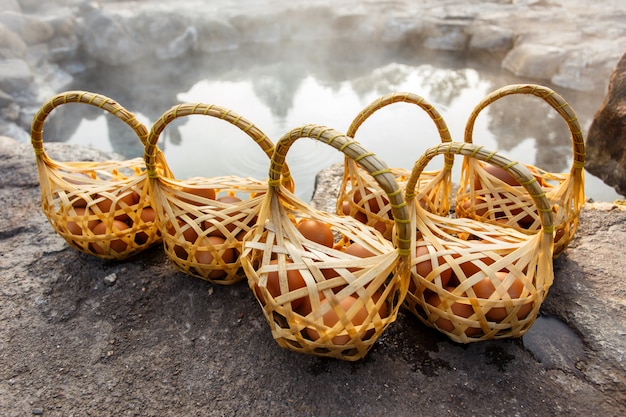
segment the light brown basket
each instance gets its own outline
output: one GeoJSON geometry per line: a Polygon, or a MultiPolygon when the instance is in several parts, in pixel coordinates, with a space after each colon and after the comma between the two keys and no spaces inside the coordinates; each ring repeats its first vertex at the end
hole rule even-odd
{"type": "MultiPolygon", "coordinates": [[[[344,163],[344,171],[337,201],[337,213],[351,216],[379,230],[387,239],[391,239],[394,223],[391,207],[385,193],[378,185],[375,179],[359,166],[359,161],[346,156],[344,163]]],[[[371,116],[380,109],[395,103],[403,103],[414,104],[426,112],[435,124],[442,143],[452,141],[447,125],[443,118],[433,105],[424,98],[416,94],[408,92],[396,92],[382,96],[371,103],[360,112],[355,118],[348,129],[347,136],[354,138],[359,127],[371,116]]],[[[424,172],[419,184],[419,200],[424,208],[444,216],[449,212],[451,204],[451,171],[454,158],[447,158],[444,167],[438,170],[424,172]]],[[[403,190],[407,179],[410,174],[410,169],[395,167],[390,171],[403,190]]]]}
{"type": "MultiPolygon", "coordinates": [[[[143,145],[148,135],[148,129],[136,119],[134,115],[110,98],[98,94],[82,91],[68,91],[53,97],[44,104],[35,115],[31,127],[31,142],[35,152],[42,198],[42,210],[55,230],[60,235],[75,249],[98,258],[121,260],[137,253],[160,241],[149,194],[147,176],[143,159],[139,158],[122,161],[94,161],[58,162],[49,157],[43,146],[43,134],[44,122],[54,109],[68,103],[80,103],[97,107],[116,116],[131,127],[143,145]]],[[[155,149],[155,165],[159,171],[167,172],[168,168],[160,151],[155,149]]]]}
{"type": "Polygon", "coordinates": [[[262,307],[273,337],[280,347],[302,353],[353,361],[363,358],[390,323],[396,320],[398,310],[405,297],[408,286],[409,225],[407,208],[402,193],[388,167],[374,155],[366,150],[352,139],[332,129],[314,125],[308,125],[286,133],[278,142],[271,162],[269,188],[258,217],[258,224],[244,237],[242,263],[250,286],[262,307]],[[374,177],[389,199],[397,227],[397,248],[379,232],[353,218],[317,210],[299,199],[280,184],[280,173],[290,146],[302,136],[329,144],[354,159],[374,177]],[[313,228],[312,234],[297,227],[302,220],[314,220],[321,229],[313,228]],[[333,238],[324,243],[315,237],[331,230],[333,238]]]}
{"type": "MultiPolygon", "coordinates": [[[[186,274],[218,284],[232,284],[245,279],[244,275],[238,273],[241,267],[240,258],[242,237],[255,223],[267,186],[266,181],[235,176],[199,177],[176,179],[173,174],[168,176],[161,175],[155,168],[155,153],[160,135],[167,125],[179,117],[194,115],[212,116],[235,125],[253,139],[269,157],[273,152],[274,146],[267,136],[251,122],[234,112],[221,106],[198,103],[186,103],[174,106],[164,113],[153,125],[146,145],[145,160],[150,178],[150,189],[154,199],[159,229],[163,238],[165,252],[176,267],[186,274]]],[[[285,185],[293,189],[293,181],[286,170],[285,185]]]]}
{"type": "MultiPolygon", "coordinates": [[[[573,237],[577,228],[579,215],[585,201],[584,188],[584,176],[585,148],[583,135],[575,113],[569,105],[559,94],[544,86],[528,84],[506,86],[493,92],[483,99],[473,110],[466,125],[465,142],[473,143],[472,135],[474,123],[480,112],[498,99],[515,94],[533,95],[542,99],[550,105],[566,122],[570,131],[573,149],[573,163],[568,173],[550,173],[529,164],[525,165],[546,191],[546,195],[554,210],[556,230],[554,256],[558,256],[566,249],[573,237]]],[[[468,217],[487,222],[505,224],[523,232],[535,232],[541,229],[541,222],[531,199],[522,186],[508,179],[508,183],[498,178],[485,169],[485,165],[472,158],[465,158],[462,167],[462,177],[457,195],[456,212],[458,217],[468,217]]]]}
{"type": "Polygon", "coordinates": [[[554,228],[552,208],[538,182],[524,165],[510,160],[497,153],[469,143],[449,143],[430,148],[416,163],[406,189],[407,202],[412,218],[412,233],[411,282],[405,306],[423,322],[445,334],[455,342],[466,343],[490,339],[517,337],[522,336],[532,325],[554,279],[552,257],[554,228]],[[434,156],[439,154],[461,155],[490,163],[507,171],[523,184],[535,205],[542,223],[541,232],[533,234],[523,233],[510,227],[464,218],[443,217],[426,211],[416,202],[414,189],[423,169],[434,156]]]}

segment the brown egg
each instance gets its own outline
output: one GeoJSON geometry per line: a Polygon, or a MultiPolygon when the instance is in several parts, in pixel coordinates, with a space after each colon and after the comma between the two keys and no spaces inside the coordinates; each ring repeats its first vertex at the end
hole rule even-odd
{"type": "MultiPolygon", "coordinates": [[[[423,278],[425,278],[432,272],[433,268],[433,264],[431,259],[427,259],[417,263],[414,270],[417,274],[423,278]]],[[[435,249],[429,246],[423,245],[418,245],[416,251],[415,258],[416,260],[425,255],[429,255],[431,250],[434,252],[435,249]]],[[[441,282],[442,287],[447,286],[450,280],[453,271],[449,268],[447,268],[439,275],[441,282]]],[[[444,257],[438,256],[437,261],[438,265],[440,266],[445,263],[444,257]]],[[[436,277],[431,281],[436,283],[436,277]]]]}
{"type": "Polygon", "coordinates": [[[299,221],[296,227],[301,234],[307,239],[325,246],[333,248],[334,243],[334,236],[331,227],[327,224],[321,221],[314,219],[304,219],[299,221]]]}
{"type": "MultiPolygon", "coordinates": [[[[205,187],[182,187],[181,190],[182,192],[190,194],[206,199],[210,200],[214,200],[216,195],[214,189],[205,187]]],[[[204,202],[189,198],[181,197],[180,196],[180,200],[186,202],[190,204],[197,205],[201,206],[207,204],[204,202]]]]}
{"type": "MultiPolygon", "coordinates": [[[[83,231],[81,226],[82,220],[81,218],[85,217],[85,214],[88,213],[86,208],[76,207],[72,210],[74,210],[75,216],[71,216],[77,221],[70,221],[68,220],[66,224],[68,232],[75,235],[82,235],[83,231]]],[[[94,228],[99,222],[99,220],[87,220],[87,226],[92,232],[94,228]]]]}
{"type": "MultiPolygon", "coordinates": [[[[298,270],[287,270],[286,273],[288,288],[289,291],[293,291],[306,286],[305,280],[298,270]]],[[[266,288],[273,297],[279,297],[282,293],[280,285],[280,279],[278,270],[273,272],[269,272],[267,278],[267,284],[266,288]]],[[[294,310],[301,306],[304,300],[304,297],[302,297],[291,301],[291,306],[294,310]]],[[[271,260],[269,265],[278,265],[278,260],[271,260]]],[[[292,260],[286,260],[286,264],[292,264],[292,260]]]]}
{"type": "MultiPolygon", "coordinates": [[[[155,210],[151,207],[144,207],[141,211],[140,218],[143,223],[147,226],[153,224],[156,219],[156,215],[155,210]]],[[[142,231],[135,235],[135,242],[142,244],[147,242],[149,237],[147,233],[142,231]]]]}
{"type": "Polygon", "coordinates": [[[75,196],[73,196],[71,201],[70,204],[74,207],[86,207],[87,203],[86,199],[81,197],[75,196]]]}
{"type": "Polygon", "coordinates": [[[354,242],[345,248],[344,252],[348,254],[362,258],[365,258],[375,256],[375,254],[364,248],[361,244],[354,242]]]}
{"type": "MultiPolygon", "coordinates": [[[[110,241],[110,249],[116,252],[120,253],[126,250],[128,245],[124,240],[120,239],[115,239],[110,241]]],[[[121,221],[117,220],[113,220],[111,229],[111,233],[122,232],[129,228],[127,224],[121,221]]],[[[99,222],[93,229],[93,233],[96,235],[103,235],[107,234],[107,228],[105,222],[99,222]]],[[[105,249],[96,242],[92,243],[92,248],[96,253],[101,254],[105,254],[105,249]]]]}
{"type": "Polygon", "coordinates": [[[348,201],[344,201],[342,204],[342,213],[345,215],[350,215],[350,213],[351,209],[350,204],[348,201]]]}
{"type": "MultiPolygon", "coordinates": [[[[131,207],[135,205],[139,202],[139,195],[135,192],[131,190],[127,191],[117,199],[117,203],[115,207],[113,207],[113,200],[107,198],[100,195],[96,198],[104,198],[97,203],[98,208],[104,213],[108,213],[112,211],[116,211],[125,206],[131,207]]],[[[124,213],[115,216],[115,220],[124,221],[128,220],[129,218],[128,214],[124,213]]]]}
{"type": "MultiPolygon", "coordinates": [[[[386,301],[383,301],[378,311],[378,313],[381,318],[385,318],[389,316],[388,306],[386,301]]],[[[384,290],[385,289],[381,288],[375,292],[372,296],[372,299],[375,304],[378,304],[379,300],[383,296],[384,290]]]]}
{"type": "MultiPolygon", "coordinates": [[[[312,311],[312,305],[311,301],[310,296],[305,296],[307,297],[304,297],[302,302],[298,308],[294,310],[298,313],[304,316],[309,315],[312,311]]],[[[325,299],[325,296],[323,292],[318,292],[318,295],[320,299],[320,301],[325,299]]]]}
{"type": "MultiPolygon", "coordinates": [[[[366,258],[370,257],[375,256],[375,254],[366,249],[358,243],[354,242],[349,245],[349,246],[345,248],[344,252],[351,255],[362,258],[366,258]]],[[[346,268],[352,272],[356,271],[360,268],[346,268]]]]}
{"type": "Polygon", "coordinates": [[[502,168],[489,164],[485,164],[483,167],[485,171],[489,174],[506,183],[507,184],[515,186],[519,186],[520,184],[514,176],[508,171],[502,168]]]}
{"type": "MultiPolygon", "coordinates": [[[[378,213],[382,210],[377,199],[373,197],[369,197],[373,192],[366,188],[364,194],[361,193],[361,190],[357,189],[353,195],[353,202],[361,207],[367,208],[366,205],[370,206],[368,210],[374,213],[378,213]]],[[[387,205],[389,202],[387,198],[381,196],[381,200],[384,205],[387,205]]]]}
{"type": "Polygon", "coordinates": [[[221,197],[220,197],[216,200],[218,201],[229,204],[232,204],[237,203],[242,201],[241,199],[236,196],[230,195],[226,195],[221,197]]]}
{"type": "MultiPolygon", "coordinates": [[[[232,263],[235,259],[234,252],[231,248],[221,248],[225,241],[223,238],[212,236],[206,236],[201,238],[199,246],[206,247],[215,247],[214,250],[219,253],[223,249],[221,259],[226,264],[232,263]]],[[[204,249],[195,251],[195,258],[198,263],[206,265],[212,265],[216,266],[219,265],[214,256],[214,251],[210,249],[204,249]]],[[[211,278],[219,278],[227,275],[226,271],[220,270],[213,270],[209,276],[211,278]]]]}
{"type": "MultiPolygon", "coordinates": [[[[473,309],[471,305],[455,302],[450,307],[453,314],[459,317],[468,318],[474,314],[473,309]]],[[[453,332],[454,328],[454,324],[446,318],[440,317],[435,321],[435,325],[441,330],[449,332],[453,332]]],[[[438,307],[441,303],[439,295],[435,293],[431,293],[426,297],[426,302],[434,307],[438,307]]],[[[468,336],[474,336],[479,334],[483,331],[478,328],[470,327],[465,330],[465,334],[468,336]]],[[[449,288],[448,291],[453,291],[453,288],[449,288]]]]}
{"type": "MultiPolygon", "coordinates": [[[[469,260],[459,264],[460,268],[463,272],[466,278],[469,278],[473,275],[483,270],[485,266],[484,265],[488,266],[493,264],[495,262],[493,258],[486,256],[481,258],[469,260]]],[[[483,243],[483,241],[479,240],[474,240],[473,243],[483,243]]]]}
{"type": "MultiPolygon", "coordinates": [[[[325,326],[332,327],[341,319],[332,308],[331,310],[324,314],[322,319],[325,326]]],[[[368,313],[364,305],[356,313],[351,320],[352,324],[356,326],[362,324],[367,319],[368,313]]],[[[346,296],[340,303],[340,307],[345,313],[349,310],[357,300],[357,298],[352,296],[346,296]]],[[[340,335],[332,338],[332,342],[337,345],[344,345],[351,341],[351,337],[348,335],[340,335]]],[[[306,328],[308,335],[312,340],[316,340],[320,337],[317,331],[311,328],[306,328]]],[[[329,302],[325,299],[321,301],[320,307],[322,307],[329,302]]]]}
{"type": "MultiPolygon", "coordinates": [[[[486,278],[474,285],[473,290],[478,298],[487,299],[492,295],[495,290],[495,288],[489,277],[486,278]]],[[[507,315],[506,308],[502,307],[494,307],[487,312],[486,316],[488,320],[499,322],[505,319],[507,315]]],[[[516,279],[507,291],[510,297],[514,299],[520,297],[524,288],[524,284],[518,279],[516,279]]],[[[527,303],[520,307],[517,313],[518,319],[522,319],[527,316],[532,308],[532,303],[527,303]]],[[[502,282],[507,278],[508,274],[507,272],[499,271],[496,274],[496,278],[502,282]]]]}

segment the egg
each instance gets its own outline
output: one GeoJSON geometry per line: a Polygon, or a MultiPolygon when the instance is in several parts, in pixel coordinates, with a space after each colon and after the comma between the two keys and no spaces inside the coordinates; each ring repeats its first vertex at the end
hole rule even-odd
{"type": "MultiPolygon", "coordinates": [[[[126,250],[128,245],[124,240],[120,239],[114,239],[110,241],[110,249],[116,252],[120,253],[126,250]]],[[[116,233],[123,232],[129,229],[128,225],[121,221],[117,220],[113,220],[111,227],[111,233],[116,233]]],[[[95,235],[107,235],[107,226],[105,222],[100,222],[94,226],[93,231],[95,235]]],[[[92,248],[96,253],[101,254],[105,254],[105,249],[97,243],[93,242],[92,244],[92,248]]]]}
{"type": "MultiPolygon", "coordinates": [[[[151,207],[145,207],[141,210],[140,217],[141,221],[143,222],[145,226],[153,225],[156,219],[156,215],[155,210],[151,207]]],[[[140,244],[146,243],[149,237],[149,235],[145,232],[141,231],[135,235],[135,241],[140,244]]]]}
{"type": "MultiPolygon", "coordinates": [[[[206,187],[198,186],[199,187],[193,186],[195,187],[182,187],[181,190],[184,193],[191,194],[203,198],[203,199],[214,200],[216,195],[214,189],[206,187]]],[[[191,198],[187,198],[183,196],[179,196],[180,200],[190,204],[201,206],[207,203],[200,200],[191,198]]]]}
{"type": "MultiPolygon", "coordinates": [[[[519,186],[520,184],[514,176],[508,171],[502,168],[489,164],[484,164],[483,167],[484,171],[490,175],[500,180],[509,185],[515,186],[519,186]]],[[[475,180],[480,181],[478,175],[475,180]]],[[[482,187],[475,185],[476,188],[479,189],[482,187]]]]}
{"type": "MultiPolygon", "coordinates": [[[[361,258],[366,258],[375,256],[375,254],[366,249],[359,243],[354,242],[345,248],[344,252],[350,255],[355,256],[361,258]]],[[[361,268],[347,268],[348,271],[353,272],[358,270],[361,268]]]]}
{"type": "MultiPolygon", "coordinates": [[[[78,207],[74,207],[74,215],[69,215],[75,219],[75,221],[67,221],[66,225],[68,232],[74,235],[82,235],[83,231],[81,226],[82,220],[85,216],[89,216],[89,212],[86,208],[78,207]]],[[[87,225],[88,229],[93,230],[95,226],[99,223],[99,220],[93,219],[95,220],[87,220],[87,225]]]]}
{"type": "MultiPolygon", "coordinates": [[[[378,312],[380,318],[384,318],[388,317],[389,314],[387,302],[385,299],[380,306],[378,312]]],[[[384,290],[385,289],[381,288],[375,292],[372,296],[372,301],[373,299],[374,304],[378,304],[380,300],[384,293],[384,290]]]]}
{"type": "MultiPolygon", "coordinates": [[[[380,213],[381,209],[377,198],[373,197],[369,197],[374,193],[370,189],[364,188],[364,192],[363,195],[360,189],[355,190],[352,198],[354,203],[361,207],[363,207],[374,213],[380,213]]],[[[387,198],[381,196],[380,199],[383,204],[383,207],[390,203],[387,198]]]]}
{"type": "MultiPolygon", "coordinates": [[[[286,274],[288,289],[290,292],[306,286],[306,282],[298,270],[287,270],[286,274]]],[[[271,271],[273,272],[268,272],[266,288],[271,295],[275,298],[282,294],[280,283],[280,276],[278,271],[271,271]]],[[[301,306],[305,299],[305,296],[291,301],[291,307],[295,310],[301,306]]],[[[275,259],[270,261],[269,265],[278,265],[279,260],[275,259]]],[[[260,297],[262,302],[267,302],[263,300],[260,291],[256,291],[260,297]]],[[[286,260],[286,264],[292,264],[292,260],[286,260]]]]}
{"type": "MultiPolygon", "coordinates": [[[[460,263],[459,266],[466,278],[469,278],[475,274],[481,272],[487,266],[491,265],[495,262],[494,259],[488,256],[478,258],[474,258],[465,262],[460,263]]],[[[481,240],[473,240],[472,243],[485,243],[481,240]]]]}
{"type": "MultiPolygon", "coordinates": [[[[450,307],[450,309],[455,316],[466,318],[471,317],[474,313],[473,309],[471,305],[455,302],[450,307]]],[[[441,317],[440,317],[435,321],[435,325],[440,329],[447,332],[454,332],[455,327],[451,320],[441,317]]],[[[430,293],[426,298],[425,302],[437,308],[441,303],[441,300],[438,294],[434,293],[430,293]]],[[[467,336],[474,336],[479,334],[483,331],[479,328],[469,327],[464,331],[467,336]]],[[[450,292],[454,290],[454,288],[447,288],[450,292]]]]}
{"type": "Polygon", "coordinates": [[[314,219],[303,219],[298,222],[296,226],[298,230],[302,235],[306,239],[320,244],[332,248],[334,244],[334,236],[331,228],[327,223],[314,219]]]}
{"type": "Polygon", "coordinates": [[[221,197],[220,197],[216,200],[223,203],[232,204],[237,203],[242,201],[239,197],[231,195],[226,195],[221,197]]]}
{"type": "MultiPolygon", "coordinates": [[[[304,316],[309,315],[312,311],[312,305],[310,296],[307,296],[303,298],[302,302],[295,311],[300,314],[304,316]]],[[[318,292],[318,295],[320,299],[320,301],[325,299],[326,298],[323,292],[318,292]]]]}
{"type": "MultiPolygon", "coordinates": [[[[107,213],[114,212],[126,206],[131,207],[135,205],[139,202],[139,194],[131,190],[128,190],[121,195],[117,196],[115,206],[113,205],[115,201],[110,199],[106,196],[100,195],[97,196],[97,200],[101,200],[96,204],[102,213],[107,213]]],[[[124,221],[128,220],[129,218],[128,214],[124,213],[115,216],[115,220],[124,221]]]]}
{"type": "MultiPolygon", "coordinates": [[[[196,250],[195,255],[196,261],[200,264],[216,266],[220,265],[215,259],[214,253],[222,253],[221,258],[224,264],[229,264],[235,261],[234,251],[230,248],[224,248],[222,247],[225,241],[223,238],[212,236],[204,236],[199,243],[199,247],[208,247],[208,249],[196,250]]],[[[217,269],[213,271],[209,274],[209,278],[220,278],[226,275],[226,271],[217,269]]]]}
{"type": "Polygon", "coordinates": [[[70,203],[73,207],[86,207],[87,205],[87,199],[91,200],[91,198],[89,198],[85,199],[84,197],[80,197],[75,195],[71,198],[70,203]]]}
{"type": "Polygon", "coordinates": [[[375,256],[375,254],[364,248],[361,244],[354,242],[353,242],[345,248],[344,252],[351,255],[362,258],[365,258],[375,256]]]}
{"type": "MultiPolygon", "coordinates": [[[[493,283],[489,277],[487,277],[482,280],[473,286],[473,290],[478,298],[487,299],[492,295],[495,290],[493,283]]],[[[494,307],[487,312],[485,316],[492,321],[500,322],[506,318],[507,314],[506,308],[502,307],[494,307]]],[[[512,299],[519,298],[524,290],[524,285],[517,277],[507,291],[509,295],[512,299]]],[[[516,315],[520,319],[525,318],[532,309],[532,303],[528,303],[521,306],[516,315]]],[[[496,274],[496,278],[502,283],[507,277],[509,273],[502,271],[498,271],[496,274]]]]}
{"type": "MultiPolygon", "coordinates": [[[[433,270],[432,256],[430,259],[426,259],[416,263],[414,270],[417,274],[423,278],[426,278],[433,270]]],[[[430,246],[424,245],[420,245],[418,240],[418,244],[416,248],[415,259],[417,260],[424,256],[428,256],[436,250],[430,246]]],[[[450,268],[446,268],[437,276],[432,279],[431,282],[436,282],[437,278],[440,278],[442,288],[443,287],[447,286],[452,275],[452,271],[450,268]]],[[[439,266],[443,265],[445,262],[444,257],[440,256],[436,258],[439,266]]]]}
{"type": "MultiPolygon", "coordinates": [[[[228,234],[221,229],[216,226],[215,222],[219,222],[223,224],[225,229],[232,233],[237,227],[237,222],[228,220],[223,217],[216,216],[213,222],[209,221],[204,221],[203,228],[206,230],[214,228],[208,232],[208,236],[216,236],[226,238],[228,234]]],[[[220,197],[215,200],[228,205],[233,205],[241,202],[242,200],[236,196],[228,195],[220,197]]],[[[229,211],[229,216],[233,218],[240,218],[240,211],[229,211]]]]}
{"type": "MultiPolygon", "coordinates": [[[[337,314],[334,309],[331,309],[323,315],[322,319],[325,326],[332,327],[342,319],[337,314]]],[[[355,326],[361,325],[368,318],[368,312],[364,305],[357,311],[351,319],[351,323],[355,326]]],[[[339,305],[340,309],[345,313],[357,302],[357,298],[353,296],[349,295],[342,299],[339,305]]],[[[336,345],[344,345],[351,341],[351,337],[348,335],[337,335],[330,340],[336,345]]],[[[311,328],[306,328],[307,333],[311,340],[317,340],[320,336],[318,332],[311,328]]],[[[323,308],[329,302],[328,299],[323,299],[320,304],[320,308],[323,308]]]]}
{"type": "Polygon", "coordinates": [[[350,215],[350,213],[351,209],[350,204],[348,201],[344,201],[342,204],[342,213],[345,215],[350,215]]]}

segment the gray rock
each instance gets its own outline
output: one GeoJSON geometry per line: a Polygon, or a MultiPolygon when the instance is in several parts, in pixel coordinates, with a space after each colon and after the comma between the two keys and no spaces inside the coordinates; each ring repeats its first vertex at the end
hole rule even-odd
{"type": "Polygon", "coordinates": [[[0,0],[0,10],[5,11],[17,12],[21,12],[22,11],[19,3],[18,0],[0,0]]]}
{"type": "Polygon", "coordinates": [[[492,53],[503,53],[509,51],[513,45],[513,33],[510,29],[492,25],[481,25],[477,27],[473,26],[471,30],[471,38],[469,44],[469,49],[473,51],[484,51],[492,53]]]}
{"type": "Polygon", "coordinates": [[[548,79],[558,72],[562,60],[566,53],[564,49],[559,47],[536,44],[523,43],[514,47],[506,56],[502,62],[502,67],[507,70],[520,77],[539,79],[548,79]]]}
{"type": "Polygon", "coordinates": [[[26,15],[16,12],[5,11],[0,13],[0,22],[9,28],[21,37],[21,38],[27,45],[31,45],[49,41],[55,33],[54,28],[51,24],[37,17],[26,15]]]}
{"type": "Polygon", "coordinates": [[[14,32],[4,25],[0,23],[0,59],[20,58],[24,56],[27,50],[27,46],[23,40],[14,32]]]}
{"type": "Polygon", "coordinates": [[[586,146],[587,157],[586,164],[586,169],[613,187],[621,194],[626,194],[626,53],[618,63],[611,78],[608,91],[605,100],[596,115],[589,129],[586,146]]]}
{"type": "Polygon", "coordinates": [[[469,43],[470,37],[467,31],[467,22],[431,21],[425,25],[425,30],[423,34],[425,38],[424,43],[424,47],[431,49],[449,51],[462,51],[466,50],[469,43]]]}
{"type": "Polygon", "coordinates": [[[8,59],[0,62],[0,89],[12,95],[24,92],[29,90],[33,79],[33,75],[29,66],[26,61],[18,59],[8,59]]]}

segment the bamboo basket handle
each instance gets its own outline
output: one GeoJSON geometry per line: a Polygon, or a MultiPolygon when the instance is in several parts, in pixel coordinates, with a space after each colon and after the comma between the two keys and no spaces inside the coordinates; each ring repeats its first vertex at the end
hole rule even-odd
{"type": "Polygon", "coordinates": [[[297,139],[307,137],[327,144],[341,151],[348,157],[359,163],[377,182],[381,188],[388,196],[392,209],[396,225],[397,243],[400,255],[404,257],[408,256],[410,252],[410,222],[408,209],[403,194],[391,172],[388,166],[375,155],[365,149],[352,138],[331,128],[315,125],[307,125],[294,129],[282,136],[276,144],[276,149],[271,160],[268,185],[271,191],[276,191],[280,185],[283,168],[288,150],[297,139]]]}
{"type": "MultiPolygon", "coordinates": [[[[347,131],[347,136],[354,138],[358,129],[372,114],[386,106],[395,103],[403,102],[416,105],[425,111],[430,117],[435,124],[442,143],[452,142],[452,138],[445,120],[432,104],[431,104],[424,98],[416,94],[408,92],[395,92],[380,97],[363,109],[352,122],[347,131]]],[[[446,167],[451,167],[454,161],[454,157],[446,155],[446,167]]]]}
{"type": "Polygon", "coordinates": [[[57,95],[47,101],[38,111],[35,115],[31,127],[31,143],[35,151],[37,157],[46,153],[43,144],[43,130],[44,122],[54,109],[62,105],[69,103],[82,103],[91,105],[102,109],[112,114],[130,126],[135,132],[144,146],[149,135],[146,127],[136,119],[135,115],[127,110],[115,101],[105,96],[95,93],[83,91],[69,91],[57,95]]]}
{"type": "MultiPolygon", "coordinates": [[[[180,117],[192,115],[204,115],[213,117],[224,120],[238,127],[249,136],[257,143],[270,159],[274,151],[274,145],[270,139],[257,127],[253,123],[236,113],[226,108],[216,105],[201,103],[184,103],[172,107],[161,116],[153,125],[149,134],[145,149],[144,157],[149,176],[154,176],[156,172],[155,157],[158,142],[160,135],[169,123],[180,117]]],[[[287,167],[285,165],[283,176],[283,185],[290,185],[293,190],[293,180],[287,167]]]]}
{"type": "Polygon", "coordinates": [[[542,99],[546,102],[564,119],[567,124],[572,136],[573,156],[573,162],[572,169],[576,171],[583,171],[585,160],[585,150],[584,137],[578,120],[576,114],[564,98],[550,88],[544,86],[532,84],[513,84],[501,88],[489,94],[478,103],[472,111],[466,124],[464,141],[471,144],[473,140],[473,130],[475,121],[481,111],[494,102],[503,97],[515,94],[520,94],[533,95],[542,99]]]}
{"type": "Polygon", "coordinates": [[[415,188],[418,180],[423,170],[433,157],[439,154],[447,154],[452,155],[457,154],[475,158],[503,169],[510,173],[526,190],[532,198],[538,211],[544,233],[552,234],[554,231],[554,222],[552,208],[548,200],[544,191],[530,171],[522,164],[516,161],[513,161],[498,153],[477,145],[465,142],[452,142],[443,144],[427,149],[426,151],[415,164],[407,183],[405,192],[407,201],[409,201],[415,197],[415,188]]]}

